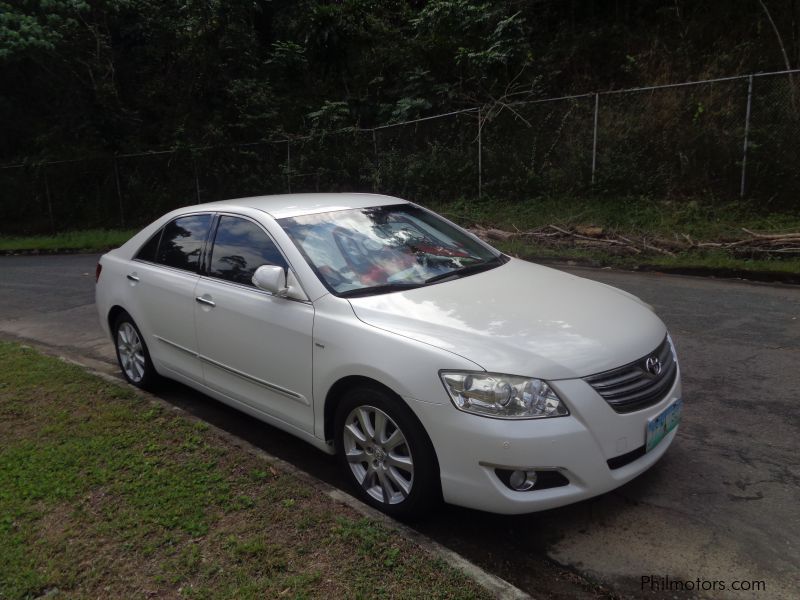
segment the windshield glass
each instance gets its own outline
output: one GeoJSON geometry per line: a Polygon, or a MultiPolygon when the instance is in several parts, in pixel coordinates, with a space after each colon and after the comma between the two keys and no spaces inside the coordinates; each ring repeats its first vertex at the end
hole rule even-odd
{"type": "Polygon", "coordinates": [[[279,223],[288,234],[329,289],[342,296],[366,295],[427,285],[447,278],[461,276],[499,265],[504,261],[498,253],[430,212],[409,204],[343,210],[279,219],[279,223]]]}

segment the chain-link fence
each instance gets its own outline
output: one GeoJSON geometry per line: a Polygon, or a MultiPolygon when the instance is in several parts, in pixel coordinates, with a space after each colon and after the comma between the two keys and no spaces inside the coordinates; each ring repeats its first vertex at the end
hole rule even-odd
{"type": "Polygon", "coordinates": [[[572,194],[583,193],[591,189],[593,136],[594,98],[584,96],[517,104],[501,108],[496,114],[489,113],[483,123],[482,132],[482,192],[494,197],[514,199],[522,199],[543,195],[572,194]]]}
{"type": "Polygon", "coordinates": [[[2,166],[0,170],[0,234],[33,233],[100,227],[137,227],[178,206],[246,195],[317,191],[375,191],[420,201],[489,197],[521,202],[540,196],[592,195],[600,203],[606,195],[675,198],[742,198],[780,210],[800,210],[800,70],[771,73],[480,107],[369,129],[349,129],[256,143],[2,166]]]}

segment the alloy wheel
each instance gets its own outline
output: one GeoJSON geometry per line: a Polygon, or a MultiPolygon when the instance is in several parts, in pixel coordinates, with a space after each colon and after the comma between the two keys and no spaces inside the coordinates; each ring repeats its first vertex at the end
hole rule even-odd
{"type": "Polygon", "coordinates": [[[124,322],[120,324],[117,333],[117,348],[121,366],[125,374],[132,382],[136,383],[141,382],[144,376],[146,363],[144,348],[140,337],[134,326],[128,322],[124,322]]]}
{"type": "Polygon", "coordinates": [[[410,495],[414,482],[414,465],[409,444],[404,434],[392,418],[384,412],[373,406],[363,405],[355,408],[349,413],[344,423],[343,438],[344,453],[349,467],[357,482],[369,496],[378,501],[387,504],[397,504],[402,502],[410,495]]]}

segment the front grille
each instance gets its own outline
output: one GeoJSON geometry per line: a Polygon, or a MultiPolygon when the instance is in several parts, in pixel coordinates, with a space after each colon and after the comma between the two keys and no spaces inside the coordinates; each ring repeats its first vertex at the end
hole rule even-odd
{"type": "Polygon", "coordinates": [[[627,413],[646,408],[661,401],[673,385],[677,374],[677,366],[669,339],[666,339],[651,353],[636,362],[608,371],[583,378],[619,413],[627,413]],[[647,369],[647,363],[650,358],[657,358],[661,366],[660,372],[656,375],[647,369]]]}

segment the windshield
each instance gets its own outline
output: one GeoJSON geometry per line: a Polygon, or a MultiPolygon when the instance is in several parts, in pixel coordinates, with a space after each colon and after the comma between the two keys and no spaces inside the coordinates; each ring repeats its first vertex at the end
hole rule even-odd
{"type": "Polygon", "coordinates": [[[453,277],[463,276],[501,264],[505,260],[491,248],[477,241],[462,230],[446,222],[432,213],[413,205],[400,204],[387,206],[341,210],[280,219],[279,223],[288,234],[329,289],[341,296],[367,295],[422,286],[453,277]]]}

